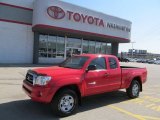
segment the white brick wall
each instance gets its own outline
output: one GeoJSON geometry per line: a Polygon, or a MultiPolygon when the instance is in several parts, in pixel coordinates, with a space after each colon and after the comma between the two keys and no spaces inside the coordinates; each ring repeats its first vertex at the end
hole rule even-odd
{"type": "Polygon", "coordinates": [[[33,57],[33,35],[34,37],[32,30],[32,26],[18,24],[14,23],[2,22],[0,20],[0,64],[3,63],[32,63],[33,57]]]}

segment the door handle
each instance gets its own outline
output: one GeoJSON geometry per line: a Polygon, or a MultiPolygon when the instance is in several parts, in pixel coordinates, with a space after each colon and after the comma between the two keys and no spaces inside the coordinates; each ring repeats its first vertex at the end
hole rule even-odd
{"type": "Polygon", "coordinates": [[[97,84],[95,83],[97,82],[92,82],[87,84],[93,85],[97,84]]]}
{"type": "Polygon", "coordinates": [[[104,76],[107,77],[109,76],[109,73],[105,73],[104,76]]]}

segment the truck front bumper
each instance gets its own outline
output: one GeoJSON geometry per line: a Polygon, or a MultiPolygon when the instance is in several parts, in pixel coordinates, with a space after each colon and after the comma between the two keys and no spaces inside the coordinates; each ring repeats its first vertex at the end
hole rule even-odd
{"type": "Polygon", "coordinates": [[[34,101],[46,103],[50,103],[56,91],[56,88],[49,88],[42,86],[34,86],[26,81],[24,79],[23,84],[23,86],[22,87],[25,93],[34,101]]]}

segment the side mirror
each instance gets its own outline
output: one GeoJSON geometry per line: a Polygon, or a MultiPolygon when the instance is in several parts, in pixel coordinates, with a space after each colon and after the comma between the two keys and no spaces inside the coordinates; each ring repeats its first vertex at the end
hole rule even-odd
{"type": "Polygon", "coordinates": [[[87,69],[87,72],[91,70],[96,70],[96,65],[89,65],[87,69]]]}

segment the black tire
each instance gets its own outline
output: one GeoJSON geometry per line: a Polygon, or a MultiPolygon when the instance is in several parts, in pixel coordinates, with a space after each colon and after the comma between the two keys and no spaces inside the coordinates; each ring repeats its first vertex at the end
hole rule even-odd
{"type": "Polygon", "coordinates": [[[54,98],[51,103],[51,107],[53,110],[54,114],[58,116],[65,117],[73,114],[77,112],[76,111],[78,106],[78,97],[75,91],[69,89],[66,89],[59,91],[54,98]],[[68,109],[66,104],[66,108],[64,107],[65,105],[65,101],[64,103],[65,99],[67,102],[67,99],[64,98],[67,96],[68,96],[68,100],[70,99],[73,100],[74,98],[74,103],[69,103],[71,102],[66,103],[68,104],[68,106],[72,106],[72,107],[69,111],[63,111],[63,108],[65,108],[65,110],[69,110],[68,109]]]}
{"type": "Polygon", "coordinates": [[[129,98],[133,98],[131,99],[139,97],[140,89],[140,84],[137,80],[133,80],[129,88],[125,90],[127,91],[126,92],[129,98]],[[136,92],[134,92],[135,85],[137,87],[138,87],[136,92]]]}

